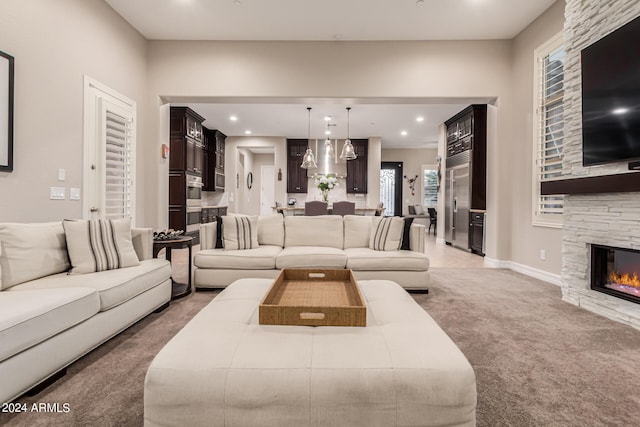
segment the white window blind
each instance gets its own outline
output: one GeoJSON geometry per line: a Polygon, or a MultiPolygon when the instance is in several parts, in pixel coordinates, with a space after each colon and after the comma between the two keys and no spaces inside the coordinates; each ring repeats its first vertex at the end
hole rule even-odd
{"type": "Polygon", "coordinates": [[[110,111],[107,106],[105,114],[105,190],[104,218],[108,219],[128,218],[133,216],[133,202],[132,198],[133,188],[132,147],[132,131],[133,119],[110,111]]]}
{"type": "Polygon", "coordinates": [[[541,225],[559,225],[561,221],[561,215],[563,211],[563,195],[540,195],[540,183],[560,178],[564,174],[563,163],[564,131],[564,69],[565,53],[561,36],[557,36],[537,50],[535,55],[536,77],[535,110],[536,114],[535,129],[534,202],[534,223],[541,225]]]}
{"type": "Polygon", "coordinates": [[[437,207],[438,191],[438,184],[437,171],[434,166],[423,166],[423,182],[424,192],[423,205],[429,207],[437,207]]]}
{"type": "Polygon", "coordinates": [[[135,171],[136,133],[136,103],[128,98],[85,75],[84,137],[83,210],[83,217],[87,219],[107,219],[130,218],[135,221],[135,189],[136,175],[135,171]]]}

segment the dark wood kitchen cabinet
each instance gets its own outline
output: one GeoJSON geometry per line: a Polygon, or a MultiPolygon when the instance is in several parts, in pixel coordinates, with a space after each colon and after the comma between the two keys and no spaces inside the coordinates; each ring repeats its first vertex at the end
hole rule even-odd
{"type": "Polygon", "coordinates": [[[170,149],[169,166],[170,170],[181,171],[201,176],[203,167],[203,155],[202,151],[204,147],[203,138],[203,130],[202,123],[205,119],[189,108],[185,107],[171,107],[170,114],[170,149]]]}
{"type": "Polygon", "coordinates": [[[304,139],[287,139],[287,193],[307,193],[308,189],[308,185],[307,170],[301,167],[303,157],[308,145],[308,140],[304,139]]]}
{"type": "Polygon", "coordinates": [[[212,130],[204,128],[203,173],[203,191],[224,191],[224,159],[226,135],[218,130],[212,130]]]}
{"type": "Polygon", "coordinates": [[[352,142],[357,158],[353,160],[348,160],[347,163],[346,192],[352,194],[367,194],[368,176],[368,139],[353,139],[352,142]]]}
{"type": "Polygon", "coordinates": [[[480,255],[484,256],[484,231],[485,213],[478,211],[471,211],[470,214],[470,223],[469,238],[470,248],[472,252],[480,255]]]}

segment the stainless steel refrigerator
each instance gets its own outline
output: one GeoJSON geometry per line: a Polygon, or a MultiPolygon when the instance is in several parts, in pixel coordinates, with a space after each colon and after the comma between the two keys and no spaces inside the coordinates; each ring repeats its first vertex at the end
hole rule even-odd
{"type": "Polygon", "coordinates": [[[468,151],[447,159],[447,164],[445,184],[445,241],[453,246],[470,251],[469,240],[470,187],[471,183],[470,178],[471,167],[470,158],[470,151],[468,151]]]}

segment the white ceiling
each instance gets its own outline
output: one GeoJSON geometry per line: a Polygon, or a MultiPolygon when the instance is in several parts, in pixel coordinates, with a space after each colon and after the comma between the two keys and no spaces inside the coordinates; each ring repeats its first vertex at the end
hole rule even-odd
{"type": "MultiPolygon", "coordinates": [[[[323,40],[343,41],[384,40],[441,40],[510,39],[514,37],[550,6],[555,0],[379,0],[239,0],[104,0],[146,38],[152,40],[323,40]]],[[[277,99],[236,99],[214,100],[202,98],[166,98],[173,105],[187,105],[204,117],[206,127],[220,130],[228,136],[242,136],[250,129],[253,136],[307,138],[307,106],[312,107],[311,138],[323,138],[326,127],[323,116],[332,115],[332,137],[345,138],[347,133],[346,106],[351,106],[350,138],[382,137],[382,148],[433,148],[437,139],[438,125],[471,103],[488,103],[491,99],[277,99]],[[231,114],[238,116],[238,122],[230,122],[231,114]],[[423,122],[415,122],[418,116],[425,117],[423,122]],[[405,129],[407,136],[400,134],[405,129]]]]}
{"type": "Polygon", "coordinates": [[[320,1],[300,0],[105,0],[147,39],[170,40],[443,40],[512,39],[556,0],[422,0],[326,0],[320,1]]]}

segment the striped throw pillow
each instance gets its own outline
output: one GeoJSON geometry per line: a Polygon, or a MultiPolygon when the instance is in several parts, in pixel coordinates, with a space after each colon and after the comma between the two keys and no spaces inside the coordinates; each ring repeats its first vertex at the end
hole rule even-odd
{"type": "Polygon", "coordinates": [[[222,224],[223,244],[224,250],[240,250],[258,248],[258,240],[257,225],[258,221],[257,216],[235,215],[222,216],[223,226],[222,224]]]}
{"type": "Polygon", "coordinates": [[[377,217],[373,221],[369,245],[370,249],[381,251],[392,251],[399,250],[401,244],[404,225],[403,219],[399,217],[377,217]]]}
{"type": "Polygon", "coordinates": [[[115,220],[96,220],[80,221],[67,220],[63,221],[69,257],[72,267],[70,273],[89,273],[128,267],[139,265],[139,260],[132,244],[130,219],[119,219],[115,220]]]}

